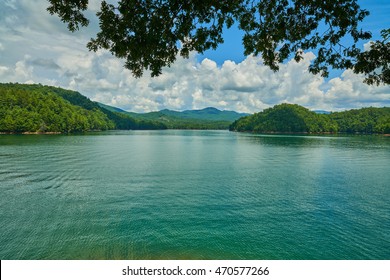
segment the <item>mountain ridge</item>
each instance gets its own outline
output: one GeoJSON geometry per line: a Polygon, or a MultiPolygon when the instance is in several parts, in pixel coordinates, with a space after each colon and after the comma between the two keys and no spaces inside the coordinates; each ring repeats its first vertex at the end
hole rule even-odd
{"type": "Polygon", "coordinates": [[[105,108],[114,112],[120,112],[136,118],[147,120],[159,121],[166,125],[168,128],[175,129],[227,129],[231,123],[242,117],[250,115],[249,114],[226,110],[222,110],[212,107],[208,107],[201,109],[178,111],[167,109],[163,109],[159,111],[155,111],[144,113],[138,113],[125,111],[122,109],[100,103],[97,103],[101,106],[105,107],[105,108]]]}
{"type": "MultiPolygon", "coordinates": [[[[217,108],[213,107],[206,107],[202,109],[187,109],[182,111],[169,109],[168,108],[162,109],[158,111],[153,111],[141,113],[131,112],[133,111],[127,111],[118,107],[113,106],[105,104],[99,102],[95,102],[98,103],[101,107],[109,109],[116,112],[120,112],[129,114],[140,115],[145,115],[158,113],[170,115],[180,115],[184,116],[189,115],[197,115],[195,114],[202,115],[209,114],[211,115],[230,114],[234,115],[234,119],[239,116],[239,117],[251,115],[249,113],[245,113],[237,112],[233,110],[221,110],[217,108]]],[[[228,117],[225,117],[224,120],[228,119],[228,117]]]]}

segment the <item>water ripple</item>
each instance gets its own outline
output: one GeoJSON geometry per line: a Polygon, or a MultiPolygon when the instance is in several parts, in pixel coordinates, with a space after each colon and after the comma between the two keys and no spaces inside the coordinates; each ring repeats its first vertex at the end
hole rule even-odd
{"type": "Polygon", "coordinates": [[[387,170],[390,163],[389,142],[361,137],[343,137],[271,136],[236,134],[225,132],[170,131],[164,132],[130,132],[103,135],[22,137],[0,136],[0,226],[2,230],[0,237],[0,256],[4,259],[160,259],[389,259],[390,206],[390,175],[387,170]]]}

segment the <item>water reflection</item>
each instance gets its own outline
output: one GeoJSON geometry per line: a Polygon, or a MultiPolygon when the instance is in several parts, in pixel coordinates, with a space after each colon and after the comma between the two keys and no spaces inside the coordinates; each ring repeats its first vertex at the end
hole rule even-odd
{"type": "Polygon", "coordinates": [[[390,137],[386,137],[378,135],[302,135],[281,135],[259,134],[240,133],[236,133],[236,137],[242,141],[245,141],[249,143],[265,145],[291,147],[312,147],[326,145],[343,148],[363,148],[362,147],[369,149],[378,149],[387,148],[390,143],[390,137]]]}

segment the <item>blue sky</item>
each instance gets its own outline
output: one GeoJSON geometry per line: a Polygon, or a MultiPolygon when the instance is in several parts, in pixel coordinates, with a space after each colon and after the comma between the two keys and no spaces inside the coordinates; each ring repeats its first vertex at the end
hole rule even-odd
{"type": "MultiPolygon", "coordinates": [[[[189,59],[178,58],[175,64],[170,68],[166,68],[161,76],[152,79],[147,72],[142,78],[135,79],[128,70],[123,68],[124,61],[113,57],[108,51],[89,52],[85,46],[98,30],[98,23],[94,15],[99,7],[101,0],[90,0],[90,10],[87,14],[91,21],[90,26],[75,33],[69,32],[64,24],[55,16],[50,16],[46,9],[48,5],[47,0],[1,0],[0,5],[0,82],[41,83],[76,90],[94,100],[135,112],[147,112],[166,108],[175,110],[198,109],[211,106],[221,109],[252,113],[283,102],[300,104],[311,109],[322,109],[334,111],[371,106],[390,106],[390,86],[368,86],[361,82],[363,77],[354,74],[350,71],[332,71],[330,77],[326,79],[308,73],[307,68],[315,54],[306,51],[303,62],[286,61],[280,68],[280,72],[275,73],[262,64],[261,57],[244,56],[241,41],[242,33],[234,27],[224,33],[225,43],[214,51],[208,51],[203,54],[191,53],[189,59]]],[[[374,1],[362,0],[358,2],[371,13],[361,26],[373,32],[373,39],[377,39],[381,29],[390,27],[390,1],[374,1]]],[[[361,47],[369,42],[362,42],[361,47]]]]}

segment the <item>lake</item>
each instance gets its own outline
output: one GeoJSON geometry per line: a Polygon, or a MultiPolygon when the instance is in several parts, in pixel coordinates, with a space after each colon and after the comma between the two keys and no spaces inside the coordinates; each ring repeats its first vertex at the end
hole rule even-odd
{"type": "Polygon", "coordinates": [[[374,136],[318,136],[260,135],[219,131],[192,131],[169,130],[165,131],[116,131],[76,135],[0,135],[0,259],[327,259],[390,259],[390,137],[374,136]]]}

